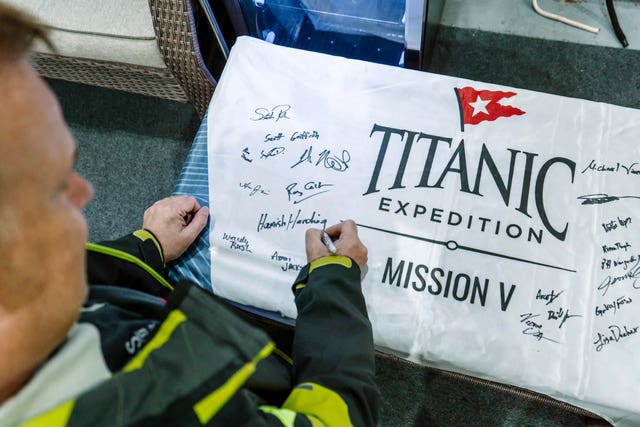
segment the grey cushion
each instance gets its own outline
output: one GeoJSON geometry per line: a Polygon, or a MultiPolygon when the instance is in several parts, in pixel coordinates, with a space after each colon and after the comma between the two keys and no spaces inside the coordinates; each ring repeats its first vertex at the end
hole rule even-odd
{"type": "MultiPolygon", "coordinates": [[[[11,5],[29,14],[51,28],[51,39],[62,56],[100,60],[162,68],[167,68],[156,42],[148,0],[3,0],[3,2],[11,5]]],[[[47,47],[40,43],[35,46],[36,51],[49,53],[47,47]]]]}

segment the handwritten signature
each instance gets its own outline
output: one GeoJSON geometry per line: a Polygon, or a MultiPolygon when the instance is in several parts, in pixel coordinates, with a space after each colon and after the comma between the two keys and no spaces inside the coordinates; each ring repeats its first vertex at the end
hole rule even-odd
{"type": "Polygon", "coordinates": [[[274,157],[281,154],[285,152],[285,147],[274,147],[268,151],[262,150],[261,153],[261,159],[267,159],[271,157],[274,157]]]}
{"type": "Polygon", "coordinates": [[[291,166],[292,169],[303,163],[308,163],[317,166],[321,165],[326,168],[340,172],[344,172],[348,169],[351,156],[347,150],[342,150],[341,155],[332,155],[331,151],[327,149],[323,150],[315,159],[313,155],[313,147],[310,147],[305,150],[296,163],[291,166]]]}
{"type": "Polygon", "coordinates": [[[620,200],[623,199],[640,199],[640,196],[620,196],[610,195],[603,193],[598,193],[596,194],[591,194],[580,196],[576,199],[582,200],[582,205],[587,205],[602,204],[620,200]]]}
{"type": "Polygon", "coordinates": [[[316,140],[320,138],[319,132],[315,130],[310,130],[312,131],[297,131],[292,134],[290,138],[290,141],[303,140],[312,139],[316,139],[316,140]]]}
{"type": "Polygon", "coordinates": [[[536,295],[536,300],[542,300],[547,301],[545,305],[549,305],[553,303],[564,291],[560,291],[559,293],[555,293],[554,289],[549,293],[543,294],[541,289],[539,289],[536,295]]]}
{"type": "MultiPolygon", "coordinates": [[[[303,131],[294,131],[289,138],[289,142],[302,141],[309,139],[314,139],[319,140],[320,136],[319,132],[316,130],[305,130],[303,131]]],[[[271,142],[283,140],[287,136],[283,133],[279,132],[274,134],[270,133],[266,134],[263,142],[271,142]]]]}
{"type": "Polygon", "coordinates": [[[259,184],[254,185],[252,182],[241,182],[240,184],[240,188],[250,190],[249,197],[253,196],[257,194],[266,195],[270,195],[269,191],[265,189],[259,184]]]}
{"type": "Polygon", "coordinates": [[[520,322],[525,324],[527,327],[521,332],[525,335],[529,335],[538,340],[538,341],[545,340],[556,343],[560,342],[544,336],[541,324],[531,320],[540,316],[539,314],[528,313],[520,314],[520,322]]]}
{"type": "Polygon", "coordinates": [[[623,243],[619,242],[615,242],[614,244],[610,245],[606,245],[606,244],[602,246],[602,249],[604,253],[608,253],[614,251],[623,250],[626,252],[632,246],[627,242],[623,243]]]}
{"type": "Polygon", "coordinates": [[[245,147],[243,150],[241,156],[244,161],[251,163],[254,160],[249,157],[251,154],[249,151],[248,147],[245,147]]]}
{"type": "Polygon", "coordinates": [[[271,142],[281,140],[283,137],[284,139],[284,134],[280,132],[278,134],[274,135],[270,134],[270,133],[265,135],[265,138],[263,142],[271,142]]]}
{"type": "Polygon", "coordinates": [[[279,229],[292,230],[298,225],[309,226],[313,226],[324,229],[327,223],[327,219],[323,218],[319,213],[314,210],[311,215],[303,214],[302,210],[298,209],[297,213],[289,213],[287,217],[285,214],[280,214],[280,216],[272,217],[267,213],[261,213],[256,229],[257,233],[263,230],[279,229]]]}
{"type": "Polygon", "coordinates": [[[282,119],[291,119],[287,114],[291,109],[291,105],[285,104],[280,104],[270,108],[272,109],[262,107],[254,109],[254,115],[249,119],[253,121],[268,120],[274,120],[277,122],[282,119]]]}
{"type": "Polygon", "coordinates": [[[325,187],[332,187],[334,184],[325,183],[318,181],[307,181],[301,188],[296,181],[286,186],[288,201],[293,201],[293,204],[297,204],[316,196],[331,191],[325,187]]]}
{"type": "Polygon", "coordinates": [[[246,236],[236,236],[225,233],[223,233],[222,241],[228,241],[230,245],[230,249],[237,250],[235,251],[251,253],[250,244],[246,236]]]}
{"type": "Polygon", "coordinates": [[[596,340],[593,343],[597,352],[601,351],[604,347],[615,342],[616,343],[623,339],[638,333],[639,326],[632,327],[628,327],[624,325],[621,327],[617,325],[610,325],[608,331],[604,334],[598,332],[596,340]]]}
{"type": "Polygon", "coordinates": [[[619,257],[616,259],[602,258],[601,263],[601,270],[606,270],[617,267],[622,266],[624,271],[628,270],[628,266],[638,261],[638,257],[636,255],[632,255],[626,259],[620,259],[619,257]]]}
{"type": "Polygon", "coordinates": [[[548,320],[560,320],[558,328],[560,329],[568,319],[575,317],[583,317],[580,315],[571,315],[569,309],[565,309],[561,307],[557,310],[548,310],[547,315],[548,313],[548,320]]]}
{"type": "Polygon", "coordinates": [[[618,309],[624,305],[629,304],[633,301],[631,297],[622,296],[608,303],[605,303],[601,306],[595,306],[595,315],[601,317],[611,310],[613,311],[613,315],[616,315],[618,309]]]}
{"type": "Polygon", "coordinates": [[[637,161],[626,165],[618,162],[614,166],[605,164],[598,164],[595,159],[590,161],[589,165],[584,168],[581,173],[583,174],[587,172],[604,172],[623,173],[626,175],[640,175],[640,165],[637,161]]]}
{"type": "Polygon", "coordinates": [[[292,258],[285,255],[280,254],[276,251],[271,257],[271,260],[282,263],[280,267],[282,271],[300,271],[303,267],[303,265],[297,264],[292,262],[292,258]]]}
{"type": "Polygon", "coordinates": [[[612,276],[610,275],[605,278],[598,287],[597,290],[603,291],[601,296],[605,296],[611,286],[621,282],[633,279],[633,289],[640,289],[640,285],[638,280],[640,277],[640,259],[636,263],[626,274],[618,276],[612,276]]]}
{"type": "Polygon", "coordinates": [[[632,218],[630,217],[622,218],[618,217],[615,219],[601,224],[606,233],[608,233],[615,230],[619,227],[628,228],[628,227],[632,222],[632,218]]]}

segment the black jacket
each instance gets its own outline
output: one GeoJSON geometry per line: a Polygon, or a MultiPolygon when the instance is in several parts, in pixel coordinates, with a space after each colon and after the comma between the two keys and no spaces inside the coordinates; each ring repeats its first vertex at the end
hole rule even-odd
{"type": "Polygon", "coordinates": [[[80,320],[95,325],[100,332],[102,352],[113,377],[75,398],[56,407],[34,420],[52,426],[189,426],[193,425],[268,426],[372,426],[376,425],[379,396],[374,380],[374,358],[372,333],[360,287],[360,270],[356,263],[347,257],[331,256],[316,260],[301,271],[293,286],[298,317],[293,339],[291,364],[282,363],[288,357],[278,350],[268,336],[231,313],[220,300],[196,286],[184,281],[174,286],[167,282],[160,246],[149,232],[139,231],[118,240],[97,245],[88,244],[88,277],[91,284],[89,298],[80,320]],[[273,357],[274,350],[283,357],[273,357]]]}

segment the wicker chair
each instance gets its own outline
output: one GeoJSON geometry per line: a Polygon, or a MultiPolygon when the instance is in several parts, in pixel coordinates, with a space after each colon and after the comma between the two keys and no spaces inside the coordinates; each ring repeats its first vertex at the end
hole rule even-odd
{"type": "Polygon", "coordinates": [[[159,68],[105,61],[76,58],[46,53],[34,52],[32,62],[34,67],[42,76],[47,77],[115,89],[182,102],[192,102],[202,119],[217,83],[207,68],[199,49],[194,14],[196,0],[149,0],[149,4],[158,46],[168,68],[159,68]]]}

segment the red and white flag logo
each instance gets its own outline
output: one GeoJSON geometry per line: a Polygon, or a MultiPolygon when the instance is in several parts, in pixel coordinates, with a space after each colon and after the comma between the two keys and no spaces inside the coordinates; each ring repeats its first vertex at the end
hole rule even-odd
{"type": "Polygon", "coordinates": [[[461,119],[461,130],[464,131],[464,124],[475,125],[485,121],[493,121],[501,117],[509,117],[515,115],[522,115],[526,113],[519,109],[509,105],[503,105],[498,102],[505,98],[509,98],[515,96],[515,92],[494,91],[484,90],[477,90],[471,87],[455,88],[455,90],[459,103],[461,119]]]}

